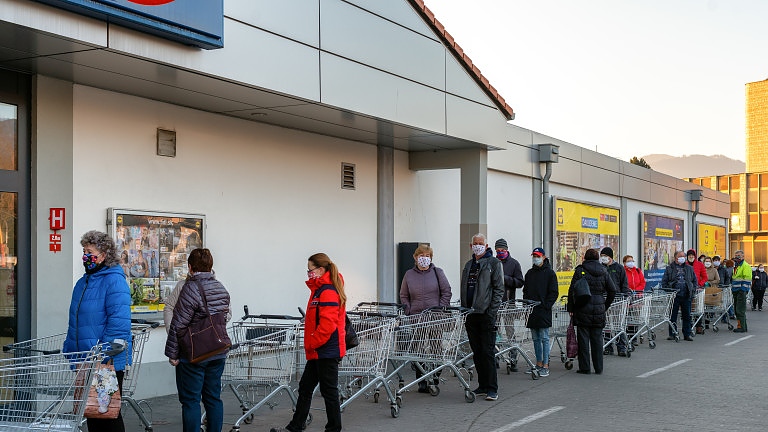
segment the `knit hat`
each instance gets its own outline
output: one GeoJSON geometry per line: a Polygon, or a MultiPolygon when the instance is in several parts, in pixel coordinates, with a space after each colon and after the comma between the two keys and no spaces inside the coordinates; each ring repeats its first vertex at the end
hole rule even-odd
{"type": "Polygon", "coordinates": [[[600,252],[601,255],[605,255],[613,259],[614,255],[613,249],[609,247],[604,247],[600,252]]]}
{"type": "Polygon", "coordinates": [[[494,249],[504,249],[508,250],[508,244],[506,240],[502,238],[499,238],[495,243],[494,249]]]}

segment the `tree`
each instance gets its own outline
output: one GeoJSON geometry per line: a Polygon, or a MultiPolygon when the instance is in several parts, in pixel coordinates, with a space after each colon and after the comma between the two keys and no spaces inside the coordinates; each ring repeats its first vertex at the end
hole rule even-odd
{"type": "Polygon", "coordinates": [[[651,169],[650,165],[642,158],[632,157],[629,162],[636,165],[649,169],[651,169]]]}

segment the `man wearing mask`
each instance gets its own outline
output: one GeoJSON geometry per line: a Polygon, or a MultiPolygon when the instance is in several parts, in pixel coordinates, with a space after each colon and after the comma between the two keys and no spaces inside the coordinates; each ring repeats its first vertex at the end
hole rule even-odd
{"type": "MultiPolygon", "coordinates": [[[[625,296],[632,295],[628,285],[628,281],[624,267],[613,260],[614,253],[611,247],[604,247],[600,252],[600,256],[599,260],[601,264],[605,266],[608,274],[612,279],[617,290],[617,294],[625,296]]],[[[616,345],[619,356],[626,357],[627,353],[627,337],[623,333],[616,341],[616,345]]],[[[609,345],[604,351],[604,355],[613,355],[613,347],[609,345]]],[[[610,338],[606,335],[606,341],[610,338]]]]}
{"type": "Polygon", "coordinates": [[[694,273],[696,277],[696,283],[698,287],[703,287],[707,281],[706,269],[704,265],[701,261],[697,260],[696,253],[695,249],[689,249],[686,254],[687,256],[687,265],[692,266],[694,273]]]}
{"type": "Polygon", "coordinates": [[[713,267],[717,270],[720,281],[720,286],[727,285],[731,285],[731,274],[728,272],[726,267],[722,261],[721,256],[715,255],[712,260],[713,267]]]}
{"type": "Polygon", "coordinates": [[[501,238],[495,242],[496,258],[502,263],[504,276],[505,293],[502,301],[513,300],[516,298],[516,293],[517,289],[523,286],[523,277],[520,263],[515,259],[510,256],[508,249],[508,245],[505,239],[501,238]]]}
{"type": "Polygon", "coordinates": [[[498,384],[495,363],[496,319],[497,312],[501,304],[504,293],[504,276],[501,262],[493,256],[493,252],[487,244],[485,235],[478,233],[473,236],[470,244],[473,254],[469,261],[465,265],[462,273],[460,294],[461,306],[474,309],[472,313],[467,316],[465,324],[475,366],[477,371],[478,388],[473,392],[478,395],[486,395],[485,400],[494,401],[498,399],[498,384]]]}
{"type": "MultiPolygon", "coordinates": [[[[686,254],[680,250],[675,253],[676,261],[667,266],[664,273],[661,284],[663,288],[674,291],[676,294],[670,319],[675,327],[677,323],[678,310],[682,311],[682,322],[684,339],[687,341],[693,341],[692,333],[691,306],[691,302],[696,289],[697,280],[692,267],[686,263],[686,254]]],[[[677,331],[670,324],[668,340],[675,340],[678,335],[677,331]]]]}
{"type": "Polygon", "coordinates": [[[734,255],[734,270],[732,278],[732,290],[734,305],[735,316],[738,321],[738,327],[732,331],[739,333],[747,332],[746,311],[746,298],[751,286],[752,276],[752,271],[750,266],[744,258],[744,254],[743,250],[737,250],[734,255]]]}

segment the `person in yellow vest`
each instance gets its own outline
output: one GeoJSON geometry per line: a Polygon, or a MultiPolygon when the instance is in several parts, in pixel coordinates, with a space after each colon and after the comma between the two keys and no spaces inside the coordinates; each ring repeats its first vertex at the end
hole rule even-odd
{"type": "Polygon", "coordinates": [[[746,309],[746,298],[751,286],[752,278],[752,271],[750,266],[744,258],[744,252],[741,250],[737,250],[734,255],[734,270],[732,278],[732,290],[735,314],[739,325],[733,332],[747,332],[746,309]]]}

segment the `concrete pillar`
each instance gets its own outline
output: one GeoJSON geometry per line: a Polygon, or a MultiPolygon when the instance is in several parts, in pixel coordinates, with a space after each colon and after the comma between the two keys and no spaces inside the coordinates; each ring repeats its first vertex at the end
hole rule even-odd
{"type": "MultiPolygon", "coordinates": [[[[377,293],[378,301],[385,302],[396,302],[395,264],[394,203],[394,154],[392,133],[379,135],[379,144],[377,152],[377,253],[378,260],[377,273],[377,293]]],[[[388,127],[384,125],[379,127],[388,127]]]]}

